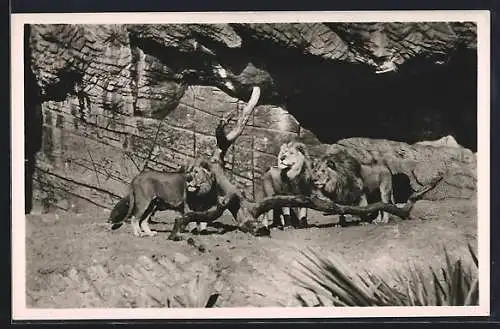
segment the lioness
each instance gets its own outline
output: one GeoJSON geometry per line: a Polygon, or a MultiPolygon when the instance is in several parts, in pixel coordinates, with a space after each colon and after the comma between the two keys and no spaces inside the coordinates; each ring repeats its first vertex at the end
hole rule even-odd
{"type": "MultiPolygon", "coordinates": [[[[262,177],[262,191],[263,197],[278,195],[301,195],[310,196],[313,184],[311,176],[311,161],[304,144],[292,141],[281,145],[279,153],[277,166],[271,167],[262,177]]],[[[263,215],[263,224],[266,228],[269,224],[269,217],[273,216],[273,223],[278,225],[280,229],[284,229],[286,221],[291,215],[289,206],[281,208],[274,209],[263,215]],[[278,216],[280,220],[278,223],[278,216]]],[[[302,227],[307,227],[307,208],[300,208],[298,211],[294,209],[297,214],[298,221],[295,226],[302,227]]]]}
{"type": "MultiPolygon", "coordinates": [[[[394,203],[392,187],[392,175],[389,169],[384,165],[379,164],[363,165],[346,151],[342,150],[335,153],[323,156],[319,161],[315,162],[312,171],[312,175],[314,184],[324,196],[335,202],[340,204],[366,206],[368,204],[367,195],[371,195],[373,192],[378,191],[381,202],[394,203]]],[[[388,212],[379,211],[373,223],[387,223],[389,218],[388,212]]],[[[342,226],[345,222],[345,216],[340,214],[340,222],[342,226]]]]}
{"type": "Polygon", "coordinates": [[[120,227],[123,221],[132,216],[131,221],[134,236],[153,236],[158,233],[149,228],[149,219],[156,211],[171,210],[177,212],[180,218],[187,210],[204,211],[217,203],[217,188],[214,175],[209,169],[208,163],[204,160],[197,160],[186,169],[186,171],[161,173],[152,171],[142,172],[133,179],[130,185],[128,194],[120,200],[111,213],[108,221],[113,224],[114,229],[120,227]]]}

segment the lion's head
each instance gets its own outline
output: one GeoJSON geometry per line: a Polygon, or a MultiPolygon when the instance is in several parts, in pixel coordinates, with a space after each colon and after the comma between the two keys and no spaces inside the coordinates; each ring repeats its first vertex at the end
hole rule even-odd
{"type": "Polygon", "coordinates": [[[338,181],[339,177],[339,173],[335,169],[335,165],[328,157],[323,157],[323,158],[313,162],[312,173],[312,179],[315,186],[319,189],[324,191],[328,193],[333,193],[337,186],[338,181]]]}
{"type": "Polygon", "coordinates": [[[309,174],[310,170],[310,159],[306,149],[306,146],[302,143],[291,141],[281,145],[280,150],[278,156],[278,168],[282,171],[286,171],[288,177],[292,179],[303,173],[309,174]]]}
{"type": "Polygon", "coordinates": [[[187,167],[185,174],[186,184],[186,191],[189,193],[206,194],[210,193],[215,185],[215,174],[211,171],[210,164],[205,160],[197,160],[187,167]]]}
{"type": "Polygon", "coordinates": [[[339,203],[352,204],[358,201],[362,194],[363,188],[363,184],[361,179],[357,173],[357,167],[350,163],[353,159],[346,159],[344,154],[330,154],[323,157],[314,162],[311,172],[312,179],[314,186],[322,192],[327,197],[339,203]]]}

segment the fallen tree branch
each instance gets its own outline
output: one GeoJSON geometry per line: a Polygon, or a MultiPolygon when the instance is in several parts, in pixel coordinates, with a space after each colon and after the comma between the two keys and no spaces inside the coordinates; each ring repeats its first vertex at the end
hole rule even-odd
{"type": "Polygon", "coordinates": [[[225,210],[226,210],[231,199],[231,197],[226,197],[216,205],[205,211],[194,211],[186,213],[183,217],[187,222],[187,223],[191,222],[202,221],[213,221],[219,218],[225,210]]]}
{"type": "MultiPolygon", "coordinates": [[[[313,197],[295,196],[273,196],[262,200],[248,211],[255,217],[257,217],[261,214],[277,207],[304,207],[324,212],[325,215],[343,215],[347,214],[356,215],[364,215],[381,210],[395,215],[403,219],[407,219],[414,204],[418,199],[410,200],[402,207],[398,207],[397,205],[380,202],[373,203],[366,206],[360,206],[342,205],[334,203],[328,200],[313,197]]],[[[431,186],[426,186],[422,189],[429,190],[431,186]]]]}
{"type": "Polygon", "coordinates": [[[227,208],[233,198],[233,195],[222,198],[216,205],[205,211],[191,211],[186,213],[180,218],[176,218],[174,226],[168,239],[177,240],[179,232],[183,231],[187,224],[191,222],[211,222],[217,220],[223,213],[227,208]]]}
{"type": "Polygon", "coordinates": [[[444,177],[438,177],[430,183],[412,194],[405,205],[401,207],[391,204],[380,202],[370,204],[366,206],[360,206],[342,205],[334,203],[328,200],[320,199],[315,197],[293,196],[276,196],[264,198],[259,203],[248,203],[249,211],[255,219],[265,212],[278,207],[304,207],[322,211],[330,215],[336,214],[343,215],[347,214],[358,215],[365,215],[377,211],[382,210],[404,219],[408,218],[411,210],[416,202],[426,193],[435,187],[444,177]]]}
{"type": "MultiPolygon", "coordinates": [[[[393,214],[403,219],[407,219],[415,203],[425,194],[436,186],[444,178],[441,176],[433,180],[427,185],[425,185],[420,189],[409,196],[408,201],[401,207],[391,204],[380,202],[374,203],[363,207],[355,206],[336,205],[330,210],[325,211],[325,215],[330,215],[337,214],[341,215],[345,214],[362,215],[380,210],[393,214]]],[[[313,207],[313,208],[321,211],[322,209],[318,209],[313,207]]]]}
{"type": "Polygon", "coordinates": [[[192,212],[186,213],[176,226],[172,232],[171,238],[175,236],[184,226],[193,221],[198,221],[211,222],[219,218],[225,210],[229,208],[235,201],[239,201],[239,209],[245,211],[245,218],[238,220],[239,227],[246,231],[255,231],[259,226],[258,217],[262,214],[275,208],[284,207],[304,207],[321,211],[328,215],[332,215],[336,214],[343,215],[347,214],[358,215],[365,215],[377,211],[382,210],[397,216],[403,219],[409,218],[411,210],[416,202],[425,194],[436,186],[444,177],[438,177],[430,183],[412,194],[405,205],[401,207],[391,204],[380,202],[370,204],[366,206],[360,206],[342,205],[333,203],[329,200],[321,199],[316,197],[296,196],[277,196],[267,197],[257,202],[250,202],[239,195],[233,194],[224,198],[217,206],[202,212],[192,212]]]}

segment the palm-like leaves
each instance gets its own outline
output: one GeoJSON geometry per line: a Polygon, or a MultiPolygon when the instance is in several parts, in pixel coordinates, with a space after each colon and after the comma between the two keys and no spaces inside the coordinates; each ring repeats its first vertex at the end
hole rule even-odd
{"type": "Polygon", "coordinates": [[[324,306],[328,303],[337,306],[414,306],[447,305],[451,306],[466,305],[477,305],[479,297],[478,278],[477,270],[478,262],[472,247],[468,245],[470,254],[474,265],[465,266],[461,259],[452,261],[448,252],[444,250],[445,263],[438,270],[431,267],[426,271],[421,268],[410,267],[406,273],[393,272],[392,285],[385,279],[375,274],[367,272],[362,275],[349,268],[343,260],[338,257],[325,258],[312,251],[301,253],[305,256],[306,262],[300,262],[301,267],[300,271],[305,277],[292,275],[300,286],[313,293],[318,302],[314,305],[310,305],[300,294],[295,297],[304,306],[324,306]]]}
{"type": "Polygon", "coordinates": [[[170,299],[167,303],[168,307],[201,308],[209,308],[213,307],[219,295],[216,293],[211,293],[211,286],[202,280],[201,280],[199,274],[194,280],[190,281],[187,288],[185,292],[182,296],[176,295],[173,298],[173,303],[170,299]]]}

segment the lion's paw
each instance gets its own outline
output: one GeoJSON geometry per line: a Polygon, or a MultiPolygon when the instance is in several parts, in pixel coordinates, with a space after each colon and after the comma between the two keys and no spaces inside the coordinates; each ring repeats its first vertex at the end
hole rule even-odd
{"type": "Polygon", "coordinates": [[[269,228],[267,227],[262,227],[258,229],[255,234],[257,236],[269,236],[270,238],[271,233],[269,228]]]}
{"type": "Polygon", "coordinates": [[[389,220],[387,219],[378,219],[377,221],[377,219],[372,222],[377,225],[384,224],[388,224],[389,220]]]}

